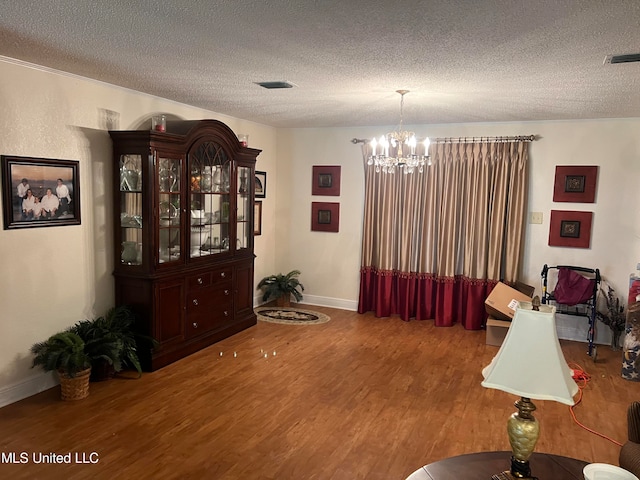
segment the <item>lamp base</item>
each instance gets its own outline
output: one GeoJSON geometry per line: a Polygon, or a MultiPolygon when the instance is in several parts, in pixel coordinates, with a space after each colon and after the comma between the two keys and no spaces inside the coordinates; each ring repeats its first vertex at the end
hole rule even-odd
{"type": "Polygon", "coordinates": [[[493,475],[490,480],[538,480],[537,477],[531,477],[531,471],[529,465],[529,461],[521,461],[512,456],[511,459],[511,469],[498,474],[493,475]]]}
{"type": "Polygon", "coordinates": [[[504,471],[504,472],[492,475],[491,480],[538,480],[538,478],[536,477],[516,477],[512,475],[510,471],[504,471]]]}

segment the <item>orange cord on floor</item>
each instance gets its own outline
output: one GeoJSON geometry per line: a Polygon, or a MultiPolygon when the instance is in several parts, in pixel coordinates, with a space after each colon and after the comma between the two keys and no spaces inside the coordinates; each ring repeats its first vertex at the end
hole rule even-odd
{"type": "Polygon", "coordinates": [[[579,388],[579,397],[575,405],[569,407],[570,412],[575,423],[589,432],[599,436],[621,447],[621,443],[605,435],[595,431],[587,427],[577,420],[575,415],[574,408],[581,403],[583,395],[583,389],[591,379],[591,375],[586,372],[582,367],[574,363],[568,363],[569,367],[574,371],[572,376],[579,388]]]}

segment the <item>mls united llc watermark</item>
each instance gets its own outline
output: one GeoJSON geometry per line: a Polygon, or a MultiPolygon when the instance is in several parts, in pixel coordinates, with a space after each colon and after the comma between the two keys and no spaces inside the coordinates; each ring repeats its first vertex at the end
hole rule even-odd
{"type": "Polygon", "coordinates": [[[52,452],[48,453],[38,452],[0,452],[0,464],[27,464],[31,463],[36,464],[97,464],[99,461],[99,454],[96,452],[70,452],[62,454],[52,452]]]}

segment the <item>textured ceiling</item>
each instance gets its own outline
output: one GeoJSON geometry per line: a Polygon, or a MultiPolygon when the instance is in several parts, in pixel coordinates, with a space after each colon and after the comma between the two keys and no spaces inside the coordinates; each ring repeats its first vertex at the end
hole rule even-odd
{"type": "Polygon", "coordinates": [[[495,0],[439,1],[283,0],[223,1],[201,0],[112,0],[97,2],[65,0],[0,0],[0,55],[107,82],[235,117],[279,127],[395,125],[399,119],[399,88],[412,91],[405,97],[404,120],[406,124],[453,123],[629,117],[640,117],[640,63],[604,65],[605,55],[640,52],[640,1],[636,0],[495,0]],[[297,86],[289,89],[265,90],[253,82],[287,80],[297,86]]]}

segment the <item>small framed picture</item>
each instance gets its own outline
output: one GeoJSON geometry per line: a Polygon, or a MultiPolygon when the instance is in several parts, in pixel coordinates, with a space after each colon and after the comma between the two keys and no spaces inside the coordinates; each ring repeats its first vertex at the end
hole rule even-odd
{"type": "Polygon", "coordinates": [[[318,224],[321,225],[330,225],[331,223],[331,213],[332,213],[330,209],[319,209],[318,212],[318,224]]]}
{"type": "Polygon", "coordinates": [[[561,220],[560,229],[560,237],[580,238],[580,226],[581,222],[573,220],[561,220]]]}
{"type": "Polygon", "coordinates": [[[549,245],[553,246],[579,248],[590,248],[590,241],[593,212],[574,211],[552,210],[550,217],[549,245]]]}
{"type": "Polygon", "coordinates": [[[255,171],[255,198],[266,198],[266,172],[262,171],[255,171]]]}
{"type": "Polygon", "coordinates": [[[254,235],[256,236],[261,235],[262,215],[262,202],[257,200],[254,204],[254,235]]]}
{"type": "Polygon", "coordinates": [[[339,232],[339,203],[327,202],[312,202],[312,215],[311,230],[314,231],[335,232],[339,232]]]}
{"type": "Polygon", "coordinates": [[[9,156],[1,156],[2,172],[4,229],[75,225],[81,224],[80,207],[79,161],[9,156]]]}
{"type": "Polygon", "coordinates": [[[313,172],[312,195],[335,196],[340,196],[341,166],[312,166],[313,172]]]}
{"type": "Polygon", "coordinates": [[[554,186],[553,202],[595,203],[598,168],[598,166],[556,166],[554,186]]]}
{"type": "Polygon", "coordinates": [[[584,193],[585,189],[585,181],[586,177],[583,175],[567,175],[565,178],[565,192],[570,193],[584,193]]]}

